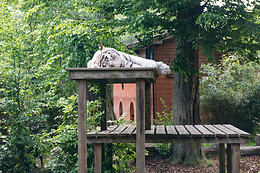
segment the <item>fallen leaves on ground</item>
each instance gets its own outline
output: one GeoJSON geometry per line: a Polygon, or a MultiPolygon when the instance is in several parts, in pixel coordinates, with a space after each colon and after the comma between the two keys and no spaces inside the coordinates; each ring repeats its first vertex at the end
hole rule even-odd
{"type": "MultiPolygon", "coordinates": [[[[174,164],[168,159],[161,158],[159,157],[150,156],[146,157],[146,165],[145,167],[146,173],[214,173],[219,171],[219,166],[218,157],[214,156],[207,157],[212,161],[213,165],[208,165],[200,166],[196,165],[192,166],[184,164],[174,164]]],[[[240,168],[241,172],[246,173],[256,173],[260,172],[260,156],[248,156],[246,157],[241,157],[240,162],[240,168]]]]}

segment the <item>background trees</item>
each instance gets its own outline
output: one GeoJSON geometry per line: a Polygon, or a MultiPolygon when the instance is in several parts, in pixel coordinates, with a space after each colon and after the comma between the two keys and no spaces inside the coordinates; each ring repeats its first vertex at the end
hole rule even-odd
{"type": "Polygon", "coordinates": [[[214,123],[221,123],[226,124],[231,122],[236,126],[252,134],[257,130],[260,117],[259,108],[260,110],[259,89],[260,81],[259,71],[260,69],[259,62],[253,62],[243,63],[243,57],[237,55],[225,56],[219,65],[206,64],[202,65],[202,73],[207,75],[201,78],[201,82],[200,88],[201,96],[201,105],[204,111],[214,116],[211,120],[213,124],[214,123]]]}
{"type": "MultiPolygon", "coordinates": [[[[173,96],[174,124],[195,124],[200,123],[199,89],[198,62],[198,50],[199,46],[203,46],[203,52],[208,55],[208,60],[215,61],[212,55],[213,51],[234,51],[244,55],[248,59],[255,59],[257,51],[259,48],[259,2],[255,1],[230,0],[228,1],[215,1],[191,0],[185,1],[173,0],[163,1],[159,0],[149,1],[124,0],[110,1],[102,0],[92,4],[91,10],[101,12],[111,16],[115,16],[114,20],[105,21],[106,24],[117,28],[123,33],[135,33],[137,38],[142,41],[141,44],[145,45],[149,45],[154,36],[157,35],[162,38],[167,33],[174,36],[177,41],[177,46],[175,58],[173,62],[172,69],[174,72],[174,94],[173,96]]],[[[178,161],[190,160],[191,162],[195,161],[202,156],[199,145],[195,144],[189,147],[181,145],[174,149],[177,154],[173,157],[178,161]],[[188,148],[194,151],[187,151],[188,148]],[[189,153],[195,153],[194,155],[189,153]]],[[[98,22],[104,22],[104,20],[98,22]]]]}
{"type": "MultiPolygon", "coordinates": [[[[75,90],[75,82],[69,80],[65,68],[70,67],[85,67],[88,61],[97,49],[97,45],[101,43],[107,45],[111,44],[119,49],[119,43],[115,35],[116,32],[94,25],[96,17],[94,13],[89,13],[84,2],[74,0],[60,1],[44,1],[40,0],[18,1],[9,1],[1,0],[0,19],[0,101],[1,126],[0,157],[0,170],[4,172],[28,172],[35,168],[37,157],[44,164],[43,159],[54,146],[50,146],[51,142],[56,145],[58,141],[61,145],[56,147],[57,153],[77,158],[76,152],[72,149],[78,144],[67,136],[77,134],[76,127],[77,123],[76,102],[77,96],[75,90]],[[42,135],[42,131],[46,134],[57,128],[56,134],[60,134],[57,138],[53,139],[51,135],[47,138],[42,135]],[[73,145],[68,152],[68,145],[73,145]],[[63,136],[59,133],[64,132],[63,136]]],[[[74,161],[67,158],[68,163],[74,161]]],[[[68,172],[72,170],[62,170],[68,172]]],[[[77,166],[75,161],[74,168],[77,166]]]]}
{"type": "MultiPolygon", "coordinates": [[[[43,163],[45,154],[49,156],[50,148],[57,154],[73,156],[65,158],[71,161],[70,165],[57,165],[51,169],[59,171],[62,169],[66,172],[72,171],[77,166],[73,159],[77,156],[67,146],[76,147],[74,139],[76,132],[76,100],[75,83],[69,80],[65,71],[65,67],[84,67],[97,49],[97,44],[101,44],[119,49],[125,49],[119,40],[119,36],[126,34],[134,34],[140,40],[142,45],[149,45],[154,36],[159,34],[159,38],[163,38],[165,32],[174,36],[178,42],[177,53],[172,68],[175,72],[175,87],[175,93],[180,93],[186,100],[174,97],[175,112],[174,123],[192,124],[200,121],[199,113],[198,70],[197,62],[198,46],[202,46],[206,54],[211,55],[213,50],[224,51],[235,51],[245,55],[246,59],[254,60],[259,49],[259,1],[220,1],[222,6],[216,5],[216,1],[189,0],[185,1],[173,0],[155,0],[151,1],[141,0],[107,0],[97,1],[65,0],[61,1],[51,0],[46,1],[40,0],[31,0],[9,1],[1,0],[0,17],[0,105],[1,127],[0,169],[4,172],[27,172],[34,168],[36,164],[35,158],[39,158],[43,163]],[[186,105],[180,112],[176,110],[181,110],[178,105],[186,105]],[[46,141],[53,144],[53,146],[47,145],[46,141]],[[53,138],[52,134],[56,134],[58,138],[53,138]],[[43,136],[39,132],[44,132],[43,136]],[[62,145],[54,145],[58,143],[62,145]]],[[[98,108],[98,101],[93,103],[89,108],[98,108]]],[[[193,151],[199,151],[199,146],[193,151]]],[[[93,115],[98,116],[94,110],[93,115]]],[[[212,56],[207,56],[212,60],[212,56]]]]}

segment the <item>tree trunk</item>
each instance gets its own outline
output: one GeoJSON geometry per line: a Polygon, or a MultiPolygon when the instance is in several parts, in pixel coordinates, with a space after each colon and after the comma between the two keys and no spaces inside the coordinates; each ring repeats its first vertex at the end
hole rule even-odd
{"type": "MultiPolygon", "coordinates": [[[[174,116],[173,120],[175,125],[189,125],[200,124],[201,122],[199,107],[199,76],[195,73],[190,73],[191,69],[181,69],[186,73],[175,73],[174,76],[173,99],[173,110],[174,116]]],[[[184,162],[192,164],[192,163],[197,164],[204,160],[204,156],[202,151],[202,147],[200,143],[190,142],[192,143],[188,143],[172,144],[172,162],[184,162]]],[[[185,41],[178,41],[177,44],[178,49],[176,51],[176,58],[182,58],[182,63],[183,60],[188,61],[192,64],[193,70],[198,70],[198,61],[199,57],[198,50],[192,49],[192,44],[185,41]]],[[[184,67],[187,68],[187,66],[184,67]]]]}

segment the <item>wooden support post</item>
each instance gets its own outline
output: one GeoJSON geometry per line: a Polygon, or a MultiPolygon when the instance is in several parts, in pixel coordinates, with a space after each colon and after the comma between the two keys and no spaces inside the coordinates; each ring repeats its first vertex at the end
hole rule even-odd
{"type": "Polygon", "coordinates": [[[145,171],[145,80],[143,79],[138,79],[136,82],[136,125],[137,134],[136,135],[136,173],[144,173],[145,171]]]}
{"type": "Polygon", "coordinates": [[[102,171],[102,144],[95,144],[94,148],[95,150],[95,173],[101,173],[102,171]]]}
{"type": "Polygon", "coordinates": [[[232,171],[232,144],[228,143],[227,144],[227,173],[231,173],[232,171]]]}
{"type": "Polygon", "coordinates": [[[86,85],[87,85],[86,80],[78,80],[78,173],[86,173],[87,171],[87,145],[86,126],[86,85]]]}
{"type": "Polygon", "coordinates": [[[100,81],[99,86],[100,86],[100,90],[101,104],[101,110],[99,111],[103,112],[101,111],[105,112],[102,114],[100,125],[101,123],[101,129],[102,131],[107,129],[106,118],[106,87],[107,85],[105,81],[100,81]]]}
{"type": "Polygon", "coordinates": [[[232,156],[232,173],[239,173],[240,171],[240,144],[238,143],[234,144],[233,143],[232,156]]]}
{"type": "Polygon", "coordinates": [[[225,147],[224,143],[219,143],[219,172],[221,173],[225,173],[225,147]]]}
{"type": "Polygon", "coordinates": [[[145,129],[147,130],[151,130],[151,83],[146,81],[145,84],[145,129]]]}

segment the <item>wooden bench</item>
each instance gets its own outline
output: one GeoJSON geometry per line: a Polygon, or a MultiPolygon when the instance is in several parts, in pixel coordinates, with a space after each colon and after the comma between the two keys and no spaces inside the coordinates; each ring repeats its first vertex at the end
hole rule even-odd
{"type": "Polygon", "coordinates": [[[229,124],[223,125],[185,125],[163,126],[155,126],[151,125],[150,104],[150,98],[151,92],[150,83],[155,83],[158,74],[154,68],[105,68],[99,69],[77,68],[68,68],[70,79],[78,80],[78,163],[79,167],[78,172],[83,173],[87,172],[87,143],[95,143],[95,172],[101,172],[102,152],[102,143],[136,143],[136,173],[145,173],[145,143],[183,143],[193,141],[204,143],[219,143],[219,168],[220,172],[225,172],[225,149],[224,145],[227,144],[227,171],[230,172],[236,173],[240,171],[239,165],[240,163],[240,144],[247,143],[251,135],[229,124]],[[86,135],[86,89],[87,81],[90,82],[102,83],[105,85],[109,83],[136,83],[136,125],[111,126],[107,128],[103,128],[101,132],[91,132],[86,135]]]}

